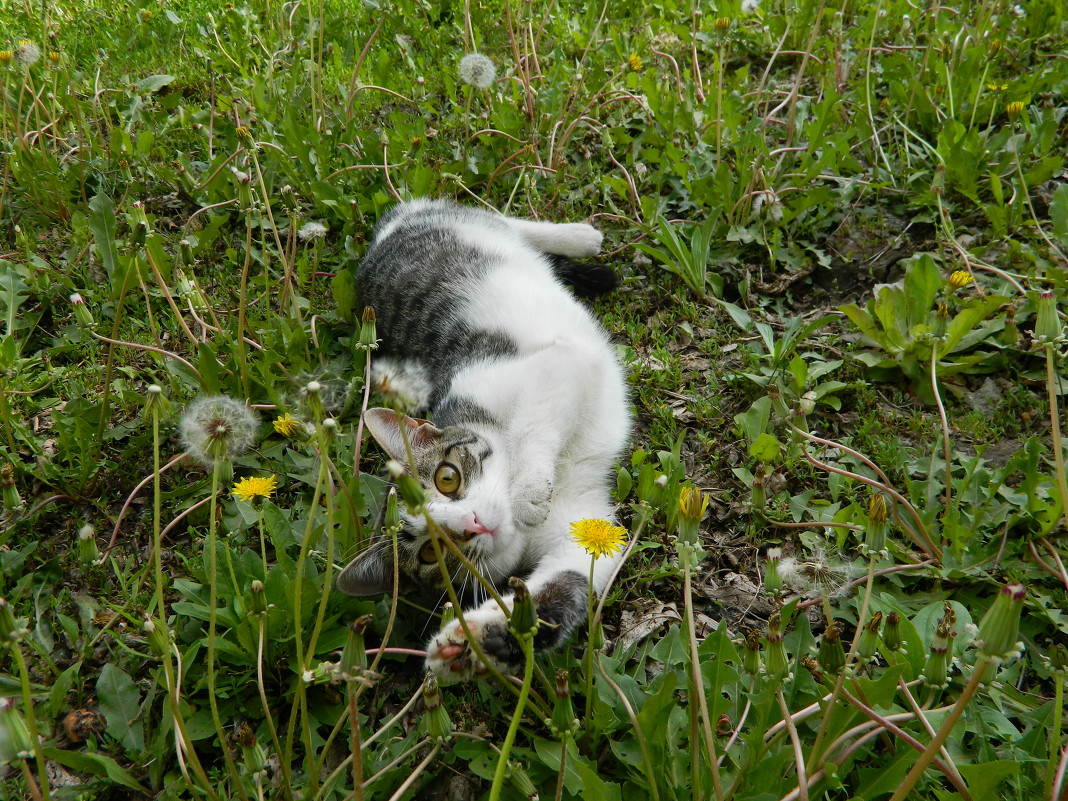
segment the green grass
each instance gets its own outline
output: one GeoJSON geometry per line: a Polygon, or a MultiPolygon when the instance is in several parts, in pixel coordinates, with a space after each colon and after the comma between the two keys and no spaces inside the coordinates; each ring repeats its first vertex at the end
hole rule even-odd
{"type": "Polygon", "coordinates": [[[606,5],[394,2],[53,4],[45,9],[0,0],[0,599],[0,796],[43,798],[377,799],[446,797],[631,799],[1056,798],[1063,787],[1061,730],[1065,660],[1064,479],[1054,433],[1063,427],[1061,320],[1068,281],[1066,14],[1057,0],[918,7],[907,2],[710,4],[624,0],[606,5]],[[638,542],[599,619],[612,648],[586,639],[538,661],[524,701],[498,681],[424,689],[418,657],[385,649],[419,649],[438,622],[405,600],[347,598],[330,591],[337,569],[371,535],[385,487],[377,454],[356,441],[367,358],[355,272],[376,218],[400,197],[445,196],[523,216],[595,222],[624,286],[595,304],[627,364],[638,426],[617,480],[621,516],[638,542]],[[198,396],[223,394],[255,406],[252,443],[211,468],[189,457],[178,426],[198,396]],[[473,50],[497,64],[497,81],[486,91],[462,84],[455,66],[473,50]],[[233,497],[236,479],[275,475],[274,497],[254,504],[233,497]],[[693,485],[710,499],[695,540],[679,496],[693,485]],[[989,376],[998,388],[983,412],[967,402],[989,376]],[[307,425],[288,438],[270,424],[283,412],[307,425]],[[853,636],[881,613],[882,640],[853,636]],[[961,289],[947,283],[957,269],[975,276],[961,289]],[[326,226],[323,238],[298,235],[308,222],[326,226]],[[886,628],[898,614],[903,649],[886,628]]]}

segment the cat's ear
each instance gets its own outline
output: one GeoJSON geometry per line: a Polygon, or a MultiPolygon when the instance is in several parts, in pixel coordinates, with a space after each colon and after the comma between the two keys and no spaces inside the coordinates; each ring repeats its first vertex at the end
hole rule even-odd
{"type": "Polygon", "coordinates": [[[390,457],[407,465],[407,459],[401,427],[402,422],[406,427],[408,439],[413,449],[422,449],[441,436],[442,431],[428,421],[396,414],[393,410],[383,408],[371,408],[364,412],[364,422],[369,432],[390,457]]]}
{"type": "MultiPolygon", "coordinates": [[[[347,595],[362,596],[375,595],[393,592],[394,582],[394,572],[391,548],[372,545],[361,552],[341,571],[336,580],[336,588],[347,595]]],[[[399,576],[399,593],[408,592],[412,587],[412,583],[402,571],[399,576]]]]}

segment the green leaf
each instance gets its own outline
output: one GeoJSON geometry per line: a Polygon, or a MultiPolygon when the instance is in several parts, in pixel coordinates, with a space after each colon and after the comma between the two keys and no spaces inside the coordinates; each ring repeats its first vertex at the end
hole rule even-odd
{"type": "Polygon", "coordinates": [[[5,334],[10,335],[19,328],[18,310],[21,305],[28,295],[28,288],[19,275],[12,267],[5,262],[0,262],[0,303],[3,307],[5,314],[5,334]]]}
{"type": "Polygon", "coordinates": [[[958,769],[966,781],[973,801],[995,801],[1006,796],[997,791],[998,785],[1006,779],[1019,773],[1020,763],[1007,759],[971,765],[958,763],[958,769]]]}
{"type": "Polygon", "coordinates": [[[749,447],[749,455],[765,463],[771,462],[777,459],[781,451],[781,445],[775,436],[769,433],[765,432],[758,435],[749,447]]]}
{"type": "Polygon", "coordinates": [[[88,204],[91,212],[88,225],[93,234],[96,247],[106,272],[112,280],[114,290],[116,268],[118,261],[118,253],[115,242],[116,236],[116,221],[113,202],[109,196],[102,194],[97,194],[88,204]]]}
{"type": "Polygon", "coordinates": [[[176,77],[164,74],[155,74],[147,77],[138,82],[133,89],[138,93],[150,93],[155,92],[174,81],[176,77]]]}
{"type": "Polygon", "coordinates": [[[125,769],[116,763],[114,759],[103,754],[72,751],[65,750],[53,747],[45,747],[43,751],[46,758],[73,770],[109,778],[114,782],[135,791],[146,795],[150,792],[137,782],[135,778],[125,769]]]}
{"type": "Polygon", "coordinates": [[[1068,245],[1068,184],[1061,184],[1054,193],[1049,208],[1049,213],[1053,235],[1059,239],[1063,245],[1068,245]]]}
{"type": "Polygon", "coordinates": [[[140,716],[140,694],[131,677],[120,668],[111,663],[106,663],[102,669],[96,687],[100,709],[107,721],[109,733],[121,742],[125,747],[141,751],[144,747],[143,725],[140,716]]]}

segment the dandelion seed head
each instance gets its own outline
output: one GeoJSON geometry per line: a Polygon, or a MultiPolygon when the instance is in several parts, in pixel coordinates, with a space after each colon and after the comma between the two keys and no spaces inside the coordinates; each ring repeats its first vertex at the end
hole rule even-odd
{"type": "Polygon", "coordinates": [[[472,53],[463,57],[459,63],[459,77],[465,83],[480,89],[488,89],[493,83],[496,77],[496,68],[491,60],[485,55],[478,53],[472,53]]]}
{"type": "Polygon", "coordinates": [[[746,15],[751,15],[757,12],[759,8],[759,0],[743,0],[741,7],[741,12],[746,15]]]}
{"type": "Polygon", "coordinates": [[[14,58],[23,66],[30,66],[37,62],[41,56],[41,50],[34,42],[26,40],[21,40],[14,51],[14,58]]]}
{"type": "Polygon", "coordinates": [[[327,227],[320,222],[314,221],[308,221],[297,232],[298,238],[302,241],[311,241],[325,237],[328,232],[327,227]]]}
{"type": "Polygon", "coordinates": [[[181,418],[179,428],[184,447],[191,457],[208,467],[219,461],[228,461],[244,453],[254,442],[258,427],[258,421],[255,415],[245,404],[230,397],[218,395],[202,397],[190,404],[181,418]]]}

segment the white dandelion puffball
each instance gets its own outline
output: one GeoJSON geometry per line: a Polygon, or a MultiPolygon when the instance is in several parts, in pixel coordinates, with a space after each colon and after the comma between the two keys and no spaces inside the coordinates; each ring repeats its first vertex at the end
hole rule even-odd
{"type": "Polygon", "coordinates": [[[459,76],[463,82],[481,89],[487,89],[492,85],[496,77],[496,69],[492,61],[486,56],[479,53],[471,53],[461,59],[459,65],[459,76]]]}
{"type": "Polygon", "coordinates": [[[14,52],[14,55],[19,64],[27,67],[32,65],[40,59],[41,51],[39,47],[32,41],[23,40],[19,42],[17,47],[14,52]]]}
{"type": "Polygon", "coordinates": [[[324,224],[314,221],[309,221],[302,226],[297,232],[298,238],[302,241],[310,241],[325,237],[328,232],[327,228],[324,224]]]}
{"type": "Polygon", "coordinates": [[[228,461],[245,452],[254,442],[259,422],[254,412],[238,400],[222,395],[200,397],[191,403],[180,419],[179,428],[184,447],[191,457],[209,467],[217,461],[228,461]]]}
{"type": "Polygon", "coordinates": [[[742,0],[741,11],[743,14],[750,15],[755,14],[759,7],[759,0],[742,0]]]}

